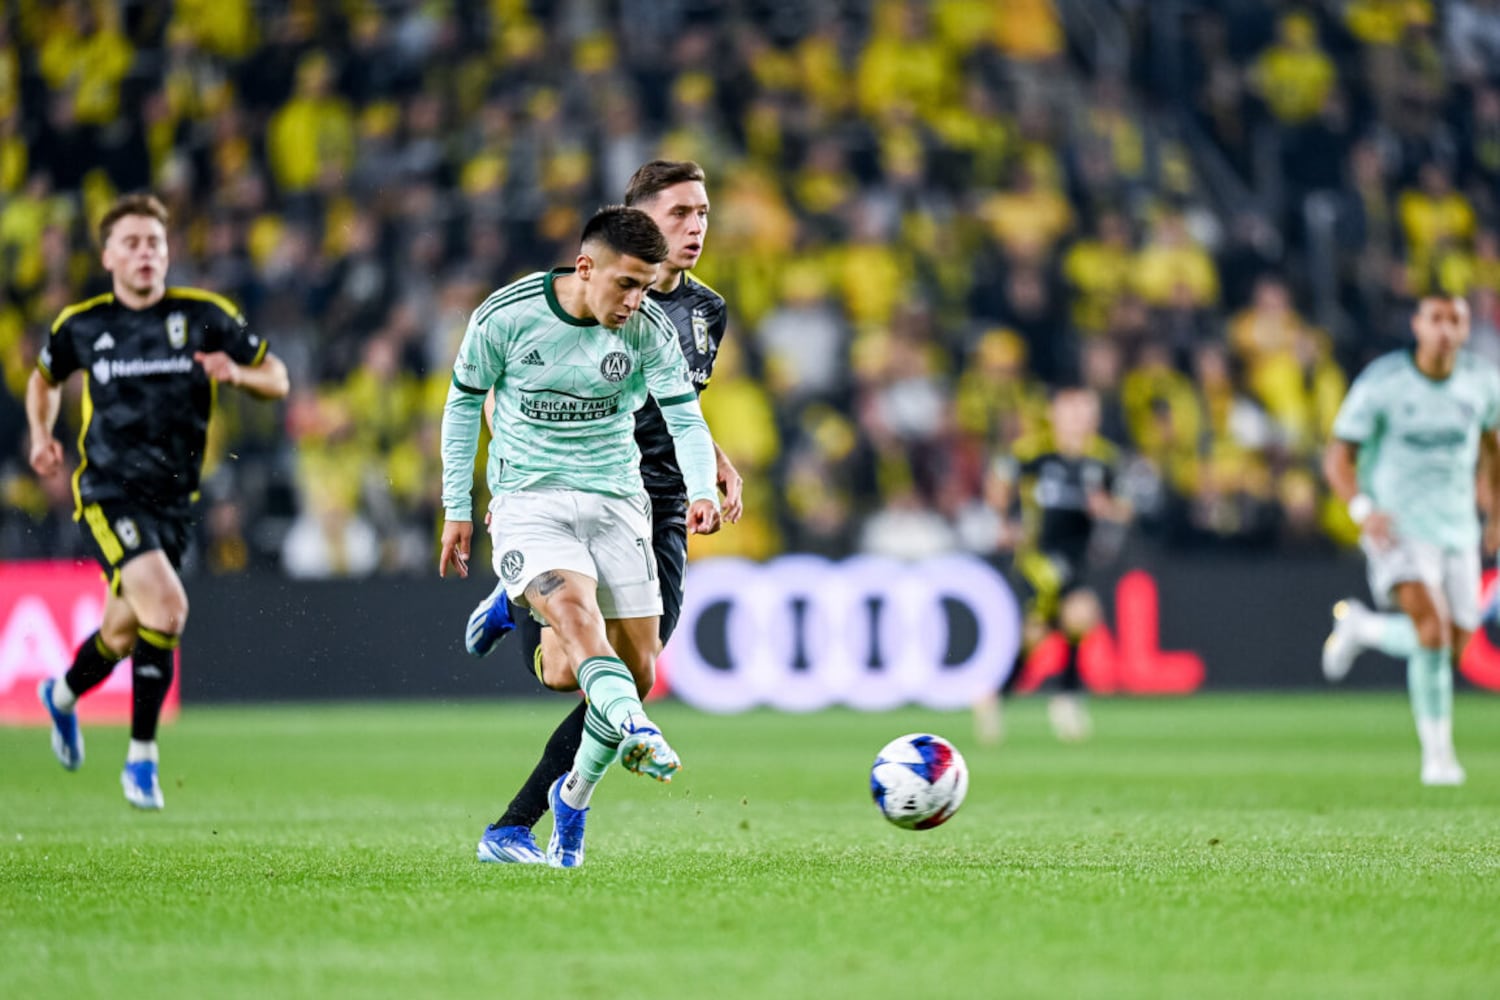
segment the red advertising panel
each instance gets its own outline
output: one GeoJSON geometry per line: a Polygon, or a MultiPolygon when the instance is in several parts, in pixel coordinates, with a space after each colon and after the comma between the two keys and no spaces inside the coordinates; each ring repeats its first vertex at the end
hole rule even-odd
{"type": "MultiPolygon", "coordinates": [[[[35,691],[42,678],[62,675],[71,664],[75,648],[98,627],[108,590],[100,572],[90,563],[58,562],[0,562],[0,724],[44,724],[48,720],[35,691]]],[[[129,658],[121,663],[104,683],[80,700],[78,711],[85,723],[128,723],[131,711],[131,675],[129,658]]],[[[163,710],[163,720],[175,719],[179,703],[179,685],[174,681],[163,710]]]]}

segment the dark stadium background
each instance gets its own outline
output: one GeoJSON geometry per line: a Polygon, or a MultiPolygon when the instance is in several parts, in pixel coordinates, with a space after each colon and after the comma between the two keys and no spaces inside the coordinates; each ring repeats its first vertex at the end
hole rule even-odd
{"type": "MultiPolygon", "coordinates": [[[[1403,344],[1410,297],[1434,289],[1471,299],[1474,351],[1500,360],[1500,5],[1491,0],[1310,2],[1071,0],[912,3],[673,0],[326,3],[231,0],[105,3],[19,0],[0,7],[0,549],[14,612],[27,562],[80,556],[66,479],[39,482],[29,469],[22,391],[49,323],[62,307],[103,287],[91,226],[115,193],[151,188],[174,212],[172,283],[202,285],[233,298],[292,370],[293,396],[276,408],[221,394],[195,558],[183,685],[186,699],[520,694],[526,678],[464,659],[458,629],[487,582],[440,583],[434,574],[439,520],[437,427],[452,357],[469,311],[491,290],[523,272],[569,262],[580,223],[652,155],[704,163],[715,209],[700,275],[728,298],[732,331],[704,405],[710,425],[747,480],[746,521],[693,549],[696,557],[883,554],[916,560],[957,550],[1003,565],[1009,556],[980,494],[987,463],[1040,420],[1048,385],[1082,380],[1102,394],[1106,434],[1127,452],[1126,489],[1140,513],[1129,543],[1099,582],[1141,568],[1159,585],[1161,647],[1200,653],[1209,687],[1311,685],[1329,602],[1364,587],[1351,524],[1320,482],[1315,462],[1346,384],[1372,356],[1403,344]],[[351,642],[367,667],[348,668],[351,642]]],[[[57,433],[71,451],[78,431],[76,381],[57,433]]],[[[1395,670],[1355,676],[1395,684],[1395,670]]]]}

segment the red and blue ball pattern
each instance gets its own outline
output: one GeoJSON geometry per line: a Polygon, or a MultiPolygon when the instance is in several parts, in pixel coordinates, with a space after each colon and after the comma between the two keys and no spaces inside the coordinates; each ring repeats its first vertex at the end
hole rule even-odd
{"type": "Polygon", "coordinates": [[[917,733],[900,737],[881,749],[871,769],[871,795],[877,806],[891,823],[906,829],[931,829],[947,821],[961,805],[967,790],[967,768],[962,756],[947,740],[932,734],[917,733]]]}

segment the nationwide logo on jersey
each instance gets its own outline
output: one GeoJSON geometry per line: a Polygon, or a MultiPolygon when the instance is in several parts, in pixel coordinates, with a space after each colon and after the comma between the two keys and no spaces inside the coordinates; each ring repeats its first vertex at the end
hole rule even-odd
{"type": "Polygon", "coordinates": [[[694,343],[698,352],[707,353],[709,349],[708,324],[708,319],[701,309],[695,308],[691,315],[691,326],[694,343]]]}
{"type": "Polygon", "coordinates": [[[512,549],[503,554],[500,564],[500,574],[507,583],[514,583],[518,581],[524,568],[524,555],[518,550],[512,549]]]}
{"type": "Polygon", "coordinates": [[[620,352],[611,352],[601,361],[600,371],[604,378],[613,383],[617,383],[625,379],[630,373],[632,366],[631,360],[627,354],[620,352]]]}
{"type": "Polygon", "coordinates": [[[185,374],[192,371],[195,363],[190,357],[178,356],[165,359],[134,359],[125,361],[102,358],[94,362],[90,369],[90,374],[99,385],[106,385],[114,378],[126,378],[185,374]]]}
{"type": "Polygon", "coordinates": [[[181,349],[186,345],[187,337],[187,327],[185,314],[178,312],[173,312],[167,316],[166,324],[169,343],[174,349],[181,349]]]}
{"type": "Polygon", "coordinates": [[[93,350],[98,351],[112,350],[115,346],[115,341],[110,332],[106,331],[93,343],[93,350]]]}
{"type": "Polygon", "coordinates": [[[522,360],[522,364],[529,365],[541,366],[545,364],[538,350],[533,349],[522,360]]]}

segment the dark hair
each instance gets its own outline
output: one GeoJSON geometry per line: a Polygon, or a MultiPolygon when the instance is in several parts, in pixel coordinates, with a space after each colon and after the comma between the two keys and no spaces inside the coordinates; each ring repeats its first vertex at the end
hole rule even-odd
{"type": "Polygon", "coordinates": [[[580,242],[585,245],[593,242],[602,243],[619,254],[636,258],[650,264],[658,264],[667,259],[669,249],[666,239],[650,216],[638,209],[621,206],[608,206],[597,211],[586,224],[580,242]]]}
{"type": "Polygon", "coordinates": [[[99,222],[98,231],[100,246],[106,243],[115,224],[123,218],[130,216],[142,216],[157,219],[165,228],[169,223],[169,214],[167,208],[158,198],[148,193],[134,193],[121,196],[114,201],[99,222]]]}
{"type": "Polygon", "coordinates": [[[699,164],[693,161],[654,160],[640,166],[627,183],[624,199],[625,205],[630,206],[649,200],[667,188],[685,182],[705,182],[705,172],[699,164]]]}

